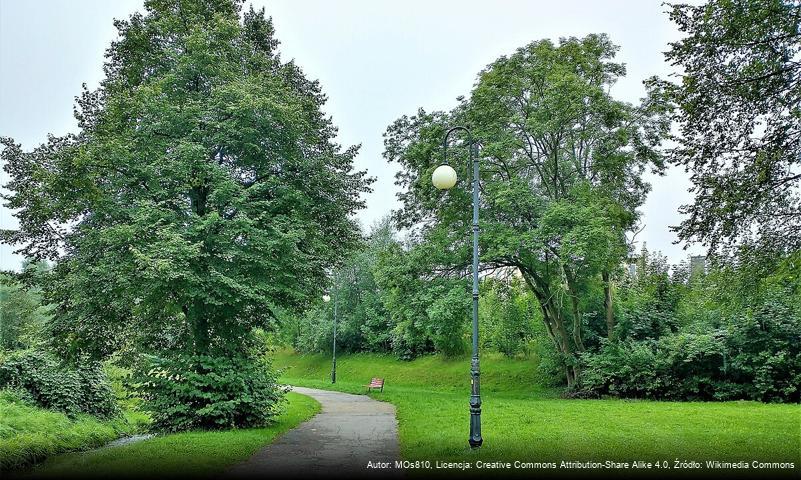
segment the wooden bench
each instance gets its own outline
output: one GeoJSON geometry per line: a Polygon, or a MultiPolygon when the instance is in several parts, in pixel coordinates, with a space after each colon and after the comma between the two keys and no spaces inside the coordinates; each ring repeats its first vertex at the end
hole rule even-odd
{"type": "Polygon", "coordinates": [[[381,392],[383,392],[384,383],[384,379],[380,378],[372,378],[370,384],[366,385],[367,389],[368,392],[372,390],[373,389],[380,389],[381,392]]]}

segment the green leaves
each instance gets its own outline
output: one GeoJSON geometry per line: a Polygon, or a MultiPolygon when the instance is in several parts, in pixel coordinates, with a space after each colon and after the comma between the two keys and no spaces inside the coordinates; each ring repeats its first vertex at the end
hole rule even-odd
{"type": "Polygon", "coordinates": [[[22,391],[31,402],[41,407],[63,412],[72,415],[86,413],[103,418],[118,416],[120,412],[111,386],[101,364],[83,357],[74,365],[65,365],[49,354],[33,350],[21,350],[11,354],[0,363],[0,388],[22,391]]]}
{"type": "Polygon", "coordinates": [[[672,117],[678,124],[677,146],[671,150],[670,160],[692,172],[694,202],[681,208],[686,218],[676,230],[682,240],[703,242],[713,253],[720,248],[733,247],[752,236],[766,248],[781,250],[798,249],[801,244],[801,199],[798,194],[801,159],[801,48],[801,3],[795,0],[714,0],[698,6],[673,4],[670,16],[684,34],[681,40],[673,43],[665,58],[682,72],[679,83],[651,80],[652,95],[675,108],[672,117]]]}
{"type": "Polygon", "coordinates": [[[289,310],[303,309],[320,294],[328,269],[359,243],[360,233],[351,215],[364,206],[360,196],[373,180],[352,167],[357,148],[342,149],[335,142],[336,129],[322,111],[325,98],[317,83],[307,80],[296,65],[279,61],[270,18],[252,9],[239,19],[239,2],[228,0],[201,2],[148,1],[146,12],[116,23],[121,35],[109,48],[105,80],[97,91],[82,94],[75,111],[83,130],[78,135],[55,139],[27,154],[8,138],[2,154],[10,177],[8,206],[18,209],[21,229],[7,236],[29,257],[59,258],[46,289],[47,299],[59,305],[59,316],[52,324],[54,342],[63,354],[76,355],[83,351],[102,358],[123,347],[157,353],[165,348],[228,355],[246,351],[252,328],[269,326],[276,305],[289,310]]]}
{"type": "MultiPolygon", "coordinates": [[[[507,280],[500,280],[489,278],[483,280],[480,291],[479,314],[482,346],[487,346],[510,357],[523,353],[529,355],[532,341],[544,345],[545,356],[554,349],[543,328],[540,309],[536,299],[520,278],[514,277],[507,280]]],[[[537,352],[540,356],[544,352],[537,352]]]]}
{"type": "Polygon", "coordinates": [[[436,190],[430,183],[430,172],[442,162],[442,138],[447,126],[467,125],[477,142],[481,168],[480,243],[482,269],[519,270],[544,310],[544,322],[567,365],[577,365],[576,353],[582,351],[589,318],[599,317],[598,302],[593,299],[601,290],[595,287],[616,270],[628,251],[625,234],[637,224],[639,207],[650,187],[641,178],[645,169],[662,170],[660,143],[669,131],[664,106],[649,99],[637,107],[611,98],[608,88],[626,71],[623,65],[612,61],[617,50],[606,35],[561,39],[557,45],[547,40],[532,42],[508,56],[500,57],[481,72],[471,95],[450,112],[429,113],[421,109],[412,117],[404,116],[389,126],[385,134],[385,157],[401,166],[396,183],[405,190],[398,196],[404,206],[395,216],[401,226],[415,228],[415,239],[426,252],[418,268],[430,275],[466,275],[470,257],[471,171],[467,169],[468,150],[463,138],[456,138],[449,147],[449,160],[461,181],[447,193],[436,190]]]}
{"type": "MultiPolygon", "coordinates": [[[[30,348],[42,343],[41,332],[44,325],[52,316],[52,306],[42,305],[42,299],[41,288],[25,288],[21,281],[8,274],[0,273],[0,351],[30,348]]],[[[29,264],[24,267],[29,275],[31,270],[40,268],[45,269],[46,265],[29,264]]]]}
{"type": "Polygon", "coordinates": [[[613,341],[604,342],[598,351],[581,355],[587,366],[581,377],[583,390],[599,394],[681,400],[726,400],[745,399],[769,402],[797,402],[801,393],[798,387],[801,376],[801,316],[798,277],[793,273],[798,261],[798,254],[773,259],[765,265],[753,265],[754,259],[743,256],[730,264],[711,263],[704,269],[688,270],[686,266],[674,266],[672,273],[664,257],[643,252],[637,263],[636,273],[628,275],[617,290],[618,323],[613,341]]]}
{"type": "Polygon", "coordinates": [[[177,431],[197,429],[222,429],[242,427],[265,426],[279,412],[284,393],[277,384],[269,364],[243,356],[225,357],[174,354],[167,357],[148,357],[143,359],[131,381],[131,386],[144,401],[143,406],[151,415],[154,429],[162,431],[177,431]]]}

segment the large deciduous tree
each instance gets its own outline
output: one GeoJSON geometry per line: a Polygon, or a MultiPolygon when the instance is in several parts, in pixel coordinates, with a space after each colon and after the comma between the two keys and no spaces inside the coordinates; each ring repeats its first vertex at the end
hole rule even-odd
{"type": "Polygon", "coordinates": [[[687,217],[676,230],[682,240],[703,242],[711,251],[752,240],[769,249],[787,250],[801,248],[801,82],[801,3],[797,0],[712,0],[702,5],[673,4],[669,15],[685,36],[672,44],[666,58],[680,71],[678,82],[654,81],[655,91],[661,91],[676,108],[674,117],[678,124],[677,147],[671,150],[671,161],[686,168],[692,174],[694,202],[681,208],[687,217]]]}
{"type": "Polygon", "coordinates": [[[3,138],[5,169],[10,177],[7,206],[18,211],[19,231],[4,232],[3,240],[20,246],[19,252],[36,259],[58,259],[47,294],[59,306],[52,332],[65,352],[107,355],[133,337],[145,351],[182,351],[192,355],[234,355],[246,349],[251,328],[270,324],[273,306],[290,308],[304,305],[322,291],[326,270],[360,239],[359,229],[350,216],[363,205],[359,195],[369,189],[370,178],[352,168],[356,147],[343,149],[333,141],[337,130],[320,109],[326,99],[317,82],[309,81],[294,63],[280,60],[271,20],[252,8],[241,16],[239,0],[147,0],[145,12],[116,23],[120,37],[107,49],[106,78],[97,90],[82,93],[74,110],[81,131],[49,140],[28,153],[10,138],[3,138]]]}
{"type": "Polygon", "coordinates": [[[643,202],[649,187],[642,179],[643,170],[663,168],[658,146],[668,127],[659,104],[647,101],[637,107],[614,99],[608,90],[625,72],[625,66],[612,60],[618,48],[604,35],[590,35],[584,38],[561,39],[557,45],[547,40],[532,42],[509,56],[501,57],[481,72],[471,96],[450,112],[428,113],[421,109],[416,116],[404,116],[391,125],[385,135],[385,157],[401,166],[396,182],[405,190],[399,195],[404,207],[396,215],[401,226],[416,227],[422,239],[438,245],[428,257],[439,274],[463,275],[470,258],[470,174],[465,143],[454,142],[451,161],[463,182],[446,194],[431,186],[430,174],[442,161],[442,138],[447,126],[464,124],[471,128],[477,143],[481,166],[481,261],[484,269],[517,268],[539,301],[547,331],[560,352],[569,386],[575,385],[580,369],[578,356],[585,348],[589,322],[596,317],[609,332],[613,331],[612,278],[628,251],[625,234],[638,220],[637,208],[643,202]],[[597,302],[595,291],[605,291],[597,302]]]}

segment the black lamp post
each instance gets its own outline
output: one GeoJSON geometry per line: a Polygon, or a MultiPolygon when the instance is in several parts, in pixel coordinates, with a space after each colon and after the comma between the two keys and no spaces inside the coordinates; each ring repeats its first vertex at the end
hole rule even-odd
{"type": "MultiPolygon", "coordinates": [[[[337,301],[335,296],[334,301],[334,314],[333,337],[333,349],[332,366],[331,379],[333,385],[336,381],[336,355],[337,325],[338,321],[337,316],[337,301]]],[[[323,298],[324,302],[329,302],[332,298],[328,295],[324,295],[323,298]]]]}
{"type": "Polygon", "coordinates": [[[436,188],[443,190],[451,189],[455,184],[457,179],[455,170],[447,164],[447,154],[448,140],[452,132],[460,130],[467,134],[469,155],[473,174],[473,189],[472,194],[473,218],[472,222],[473,242],[472,277],[473,282],[472,295],[472,348],[471,371],[470,422],[470,432],[469,443],[472,448],[479,448],[483,442],[481,434],[481,416],[480,377],[478,345],[478,322],[479,278],[478,270],[479,260],[479,252],[478,248],[479,230],[478,216],[479,210],[479,160],[474,151],[474,144],[470,130],[462,126],[456,126],[448,130],[443,140],[444,163],[435,169],[432,175],[432,182],[436,188]]]}

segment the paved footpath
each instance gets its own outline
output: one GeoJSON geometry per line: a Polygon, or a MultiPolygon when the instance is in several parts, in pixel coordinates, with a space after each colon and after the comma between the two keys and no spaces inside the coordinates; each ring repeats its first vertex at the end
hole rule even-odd
{"type": "Polygon", "coordinates": [[[293,386],[292,391],[315,398],[322,406],[321,412],[308,421],[279,437],[271,444],[263,448],[247,461],[234,467],[228,472],[230,477],[249,478],[280,478],[295,476],[299,478],[319,477],[369,477],[402,476],[402,471],[394,470],[394,462],[399,459],[397,425],[394,406],[390,403],[377,401],[365,395],[355,395],[293,386]],[[366,469],[367,463],[371,462],[390,462],[392,469],[366,469]]]}

